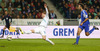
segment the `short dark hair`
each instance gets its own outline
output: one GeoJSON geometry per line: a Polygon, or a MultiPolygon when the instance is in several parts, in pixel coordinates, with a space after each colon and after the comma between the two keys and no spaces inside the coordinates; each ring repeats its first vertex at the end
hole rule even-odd
{"type": "Polygon", "coordinates": [[[84,4],[80,3],[79,5],[83,8],[81,9],[84,9],[84,4]]]}

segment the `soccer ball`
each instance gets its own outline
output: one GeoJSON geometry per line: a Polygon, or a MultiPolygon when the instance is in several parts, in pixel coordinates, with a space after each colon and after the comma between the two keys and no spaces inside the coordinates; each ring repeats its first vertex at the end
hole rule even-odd
{"type": "Polygon", "coordinates": [[[12,36],[8,35],[7,38],[8,41],[11,41],[12,40],[12,36]]]}

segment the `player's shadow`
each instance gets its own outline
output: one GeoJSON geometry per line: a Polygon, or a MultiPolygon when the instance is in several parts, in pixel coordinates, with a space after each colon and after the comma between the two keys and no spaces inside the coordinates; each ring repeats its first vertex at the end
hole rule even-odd
{"type": "Polygon", "coordinates": [[[6,47],[3,45],[1,46],[0,47],[6,47]]]}

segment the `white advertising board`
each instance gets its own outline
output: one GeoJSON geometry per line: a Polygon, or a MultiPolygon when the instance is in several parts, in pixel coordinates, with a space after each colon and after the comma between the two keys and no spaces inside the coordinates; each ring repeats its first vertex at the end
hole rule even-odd
{"type": "MultiPolygon", "coordinates": [[[[39,25],[40,25],[40,24],[43,19],[12,19],[12,26],[31,26],[36,25],[34,26],[39,25]]],[[[56,25],[56,22],[59,21],[60,21],[60,24],[63,25],[63,19],[50,19],[48,25],[52,26],[56,25]]],[[[5,20],[1,21],[0,19],[0,25],[5,25],[5,20]]]]}
{"type": "MultiPolygon", "coordinates": [[[[45,35],[49,38],[76,38],[76,37],[78,26],[48,26],[46,29],[46,34],[48,35],[45,35]]],[[[19,37],[19,38],[28,39],[28,38],[31,39],[38,38],[42,38],[41,34],[31,33],[33,34],[21,34],[20,32],[19,37]]],[[[84,30],[83,30],[80,36],[82,38],[100,38],[100,30],[98,30],[96,30],[89,36],[85,36],[85,34],[84,30]]],[[[33,29],[39,27],[37,26],[12,26],[15,27],[19,27],[23,29],[25,31],[33,29]]],[[[9,34],[9,32],[6,28],[5,32],[5,36],[4,39],[5,37],[6,39],[7,35],[11,35],[14,39],[15,38],[17,37],[17,33],[15,32],[10,32],[9,34]]],[[[2,30],[4,26],[0,26],[0,37],[2,34],[2,30]]],[[[94,26],[90,26],[90,30],[92,27],[94,26]]],[[[99,27],[99,29],[100,29],[100,27],[100,26],[96,26],[99,27]]]]}

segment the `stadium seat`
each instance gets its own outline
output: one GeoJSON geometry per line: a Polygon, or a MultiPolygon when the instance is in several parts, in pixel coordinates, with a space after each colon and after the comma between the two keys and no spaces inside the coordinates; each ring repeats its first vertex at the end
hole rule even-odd
{"type": "Polygon", "coordinates": [[[21,11],[21,8],[17,8],[17,10],[21,11]]]}
{"type": "Polygon", "coordinates": [[[27,5],[30,6],[30,4],[27,5]]]}
{"type": "Polygon", "coordinates": [[[12,0],[12,2],[15,2],[15,0],[12,0]]]}
{"type": "Polygon", "coordinates": [[[0,12],[2,9],[3,8],[0,8],[0,12]]]}
{"type": "Polygon", "coordinates": [[[6,7],[5,10],[8,10],[6,7]]]}
{"type": "Polygon", "coordinates": [[[1,0],[0,0],[1,3],[3,1],[1,0]]]}

